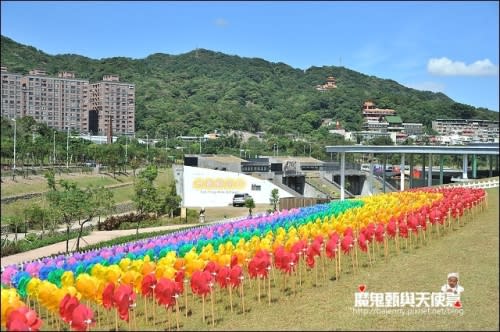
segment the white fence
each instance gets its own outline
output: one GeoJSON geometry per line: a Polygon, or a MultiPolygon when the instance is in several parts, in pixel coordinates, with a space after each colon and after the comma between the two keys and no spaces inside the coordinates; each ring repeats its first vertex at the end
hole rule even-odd
{"type": "Polygon", "coordinates": [[[493,177],[495,178],[490,178],[478,180],[463,181],[439,186],[437,187],[460,187],[479,188],[483,188],[483,189],[499,187],[500,185],[499,181],[499,177],[493,177]]]}

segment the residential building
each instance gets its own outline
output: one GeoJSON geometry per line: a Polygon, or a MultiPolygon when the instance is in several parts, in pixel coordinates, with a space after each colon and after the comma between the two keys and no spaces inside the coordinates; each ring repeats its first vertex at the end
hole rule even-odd
{"type": "Polygon", "coordinates": [[[404,128],[403,130],[405,134],[409,135],[407,136],[416,135],[422,135],[423,133],[423,124],[421,123],[402,123],[402,124],[404,128]]]}
{"type": "Polygon", "coordinates": [[[22,74],[10,73],[7,71],[7,67],[1,66],[1,115],[8,118],[12,119],[17,118],[22,116],[22,95],[21,82],[22,74]]]}
{"type": "Polygon", "coordinates": [[[84,122],[90,131],[94,132],[100,135],[108,134],[109,128],[111,128],[112,134],[121,135],[132,135],[135,131],[135,85],[130,83],[120,82],[118,75],[104,75],[102,81],[90,84],[89,109],[88,116],[84,117],[84,122]]]}
{"type": "Polygon", "coordinates": [[[46,123],[50,127],[62,130],[75,130],[82,132],[87,131],[82,122],[82,117],[86,110],[88,95],[89,80],[75,79],[74,73],[65,72],[59,73],[58,77],[47,77],[44,70],[36,69],[21,78],[22,98],[22,116],[31,116],[38,122],[46,123]]]}
{"type": "Polygon", "coordinates": [[[438,119],[432,122],[432,128],[441,135],[454,136],[460,136],[464,137],[463,141],[470,142],[499,142],[499,121],[471,119],[438,119]]]}
{"type": "Polygon", "coordinates": [[[30,116],[36,120],[58,130],[76,130],[80,133],[111,136],[115,135],[135,135],[135,84],[120,82],[118,75],[104,75],[102,82],[92,83],[88,80],[75,78],[75,73],[68,71],[61,72],[55,77],[48,76],[44,69],[33,69],[26,75],[7,72],[7,68],[2,66],[1,71],[2,80],[1,89],[1,115],[10,118],[30,116]]]}

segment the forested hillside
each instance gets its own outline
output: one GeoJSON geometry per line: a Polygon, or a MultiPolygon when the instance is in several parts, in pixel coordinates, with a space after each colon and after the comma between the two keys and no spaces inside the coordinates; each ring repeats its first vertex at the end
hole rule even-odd
{"type": "Polygon", "coordinates": [[[223,132],[232,129],[263,131],[280,135],[287,133],[308,134],[320,126],[322,117],[341,121],[342,126],[350,130],[359,130],[362,124],[361,107],[364,101],[369,99],[375,102],[379,108],[394,108],[405,122],[421,122],[428,127],[435,118],[472,118],[498,120],[500,113],[481,108],[477,108],[455,102],[442,93],[423,92],[405,87],[394,81],[381,79],[336,66],[313,67],[306,70],[295,69],[283,63],[274,63],[256,58],[246,58],[200,49],[181,55],[153,54],[144,59],[135,59],[119,57],[96,60],[73,54],[49,55],[30,46],[22,45],[2,35],[1,40],[1,64],[8,67],[9,71],[25,74],[32,68],[44,68],[50,76],[62,71],[75,71],[76,77],[98,82],[106,74],[119,74],[121,81],[136,83],[136,127],[140,135],[146,131],[153,136],[197,135],[218,129],[223,132]],[[337,81],[337,89],[320,92],[314,89],[316,85],[323,84],[328,76],[334,76],[337,81]]]}

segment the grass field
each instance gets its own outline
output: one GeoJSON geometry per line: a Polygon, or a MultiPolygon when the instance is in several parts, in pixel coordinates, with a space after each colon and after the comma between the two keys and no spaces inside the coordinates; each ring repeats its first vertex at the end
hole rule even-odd
{"type": "MultiPolygon", "coordinates": [[[[235,311],[231,313],[227,308],[229,304],[227,292],[216,291],[214,310],[215,328],[211,324],[211,303],[209,299],[205,300],[206,322],[202,321],[202,304],[201,299],[188,296],[190,313],[186,319],[182,307],[180,314],[180,329],[186,330],[380,330],[499,330],[499,204],[499,189],[488,189],[489,208],[464,225],[455,225],[439,237],[435,236],[411,250],[401,250],[398,255],[392,248],[388,261],[384,262],[383,255],[378,255],[375,264],[370,268],[364,254],[360,254],[360,270],[353,274],[349,262],[344,262],[345,271],[338,280],[333,280],[332,266],[327,264],[327,277],[324,281],[320,274],[318,285],[313,270],[304,278],[302,287],[297,287],[295,294],[289,286],[285,292],[281,289],[283,280],[279,272],[271,283],[271,295],[272,303],[268,305],[267,290],[263,288],[261,302],[257,301],[257,283],[252,280],[250,289],[247,284],[245,299],[246,312],[242,313],[238,295],[233,293],[235,311]],[[446,314],[425,313],[405,315],[394,315],[354,312],[354,293],[358,291],[358,285],[364,284],[369,292],[439,292],[449,272],[460,272],[460,283],[465,290],[461,297],[463,309],[446,314]]],[[[175,314],[166,314],[163,308],[156,307],[157,328],[167,329],[169,322],[175,331],[175,314]]],[[[136,310],[137,326],[133,322],[130,328],[140,330],[151,330],[152,326],[143,322],[143,301],[141,297],[136,310]]],[[[114,330],[114,314],[110,312],[103,317],[110,323],[92,329],[97,330],[114,330]]],[[[119,330],[129,329],[127,323],[119,322],[119,330]]],[[[45,326],[43,330],[51,330],[50,326],[45,326]]]]}
{"type": "MultiPolygon", "coordinates": [[[[115,180],[111,175],[99,174],[90,175],[86,174],[64,174],[60,176],[56,174],[56,181],[63,179],[75,182],[82,188],[90,186],[106,186],[124,184],[128,183],[130,185],[111,189],[114,194],[114,201],[118,204],[132,201],[133,192],[133,183],[134,179],[130,172],[130,176],[117,176],[115,180]]],[[[5,183],[2,183],[1,190],[2,197],[17,195],[35,192],[43,192],[48,190],[47,181],[43,176],[34,176],[29,179],[23,179],[19,176],[15,182],[10,179],[5,179],[5,183]]],[[[42,196],[30,199],[23,199],[7,204],[2,203],[2,207],[1,216],[23,215],[26,208],[34,203],[45,204],[42,196]]],[[[171,170],[160,169],[155,183],[159,187],[166,188],[173,180],[173,174],[171,170]]]]}

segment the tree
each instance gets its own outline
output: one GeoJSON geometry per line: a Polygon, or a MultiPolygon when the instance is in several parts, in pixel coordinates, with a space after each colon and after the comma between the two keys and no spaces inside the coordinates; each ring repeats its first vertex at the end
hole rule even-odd
{"type": "MultiPolygon", "coordinates": [[[[146,213],[157,212],[158,210],[158,199],[157,190],[154,186],[154,181],[156,178],[158,173],[156,165],[148,165],[144,170],[140,172],[134,182],[134,190],[135,194],[133,198],[138,213],[142,216],[146,213]]],[[[138,235],[138,231],[141,218],[137,218],[136,236],[138,235]]]]}
{"type": "Polygon", "coordinates": [[[48,209],[44,208],[37,204],[33,205],[32,205],[26,209],[25,214],[26,218],[28,222],[37,223],[41,224],[42,232],[40,238],[41,239],[43,239],[44,234],[47,223],[50,219],[50,212],[48,209]]]}
{"type": "Polygon", "coordinates": [[[129,161],[131,169],[132,167],[133,172],[133,176],[136,177],[136,170],[140,167],[141,163],[140,159],[139,159],[136,157],[135,157],[129,161]]]}
{"type": "Polygon", "coordinates": [[[277,211],[277,206],[279,202],[280,197],[279,196],[279,190],[276,188],[271,191],[270,203],[273,207],[273,211],[277,211]]]}
{"type": "Polygon", "coordinates": [[[251,218],[252,214],[252,209],[256,208],[255,207],[255,203],[253,199],[254,198],[247,198],[245,201],[245,207],[249,209],[249,215],[251,218]]]}
{"type": "Polygon", "coordinates": [[[84,191],[77,187],[76,183],[64,180],[60,180],[59,183],[63,190],[52,190],[47,193],[47,199],[51,208],[61,219],[66,226],[66,253],[69,253],[69,233],[74,221],[79,220],[84,215],[87,203],[88,205],[87,195],[84,191]]]}
{"type": "Polygon", "coordinates": [[[169,190],[165,198],[165,211],[170,217],[171,218],[173,217],[173,213],[179,206],[182,199],[176,192],[175,182],[172,182],[169,187],[169,190]]]}
{"type": "Polygon", "coordinates": [[[80,226],[76,245],[76,250],[79,250],[80,246],[80,240],[82,236],[84,225],[92,220],[93,218],[97,217],[99,218],[98,223],[100,223],[100,219],[101,215],[110,213],[114,210],[115,204],[113,197],[113,192],[109,189],[101,186],[96,188],[92,187],[87,188],[85,191],[86,200],[85,200],[83,208],[83,220],[78,221],[80,226]]]}

